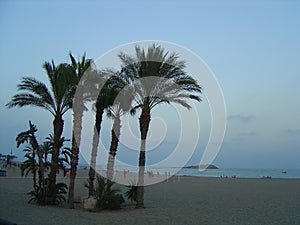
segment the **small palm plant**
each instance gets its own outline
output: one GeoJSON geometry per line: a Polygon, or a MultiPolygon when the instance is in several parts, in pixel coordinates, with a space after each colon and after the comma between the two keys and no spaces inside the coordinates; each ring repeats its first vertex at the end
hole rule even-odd
{"type": "MultiPolygon", "coordinates": [[[[96,179],[96,186],[94,192],[94,196],[96,197],[97,203],[96,207],[99,209],[120,209],[122,204],[123,202],[124,204],[124,199],[122,195],[118,192],[120,192],[120,190],[112,187],[116,184],[115,183],[101,176],[97,176],[96,179]]],[[[86,182],[85,187],[89,189],[89,184],[87,183],[86,182]]]]}
{"type": "Polygon", "coordinates": [[[26,152],[25,156],[24,156],[26,160],[22,163],[21,168],[21,175],[24,176],[28,176],[29,172],[30,173],[32,174],[33,184],[34,191],[37,187],[37,177],[38,165],[35,158],[35,150],[30,146],[26,146],[23,150],[23,152],[26,152]]]}
{"type": "MultiPolygon", "coordinates": [[[[68,170],[66,166],[70,164],[71,154],[71,148],[67,147],[64,146],[66,142],[70,142],[70,140],[65,138],[66,137],[61,137],[58,143],[59,143],[59,150],[58,165],[58,169],[57,173],[59,173],[61,169],[62,172],[63,170],[63,175],[66,176],[68,170]]],[[[54,144],[54,140],[53,135],[50,134],[46,139],[48,141],[44,142],[45,146],[43,147],[48,148],[49,148],[50,152],[53,148],[54,144]]]]}
{"type": "Polygon", "coordinates": [[[125,192],[125,196],[132,202],[130,203],[137,202],[137,193],[138,187],[135,181],[131,181],[129,185],[127,186],[125,187],[127,187],[127,191],[125,192]]]}
{"type": "Polygon", "coordinates": [[[44,165],[45,163],[43,158],[43,154],[40,146],[37,140],[36,135],[37,130],[36,126],[29,121],[29,128],[27,131],[21,132],[16,136],[17,147],[20,147],[20,145],[26,142],[30,144],[22,151],[26,152],[25,156],[26,160],[24,162],[21,167],[22,177],[26,171],[25,176],[26,174],[27,176],[30,171],[33,175],[33,180],[34,192],[38,192],[39,189],[39,195],[44,196],[45,192],[44,171],[44,165]],[[38,171],[38,184],[36,181],[36,174],[38,171]],[[37,155],[38,161],[37,163],[36,159],[36,155],[37,155]]]}
{"type": "Polygon", "coordinates": [[[66,184],[64,183],[57,183],[55,186],[55,194],[54,196],[50,195],[48,189],[49,191],[48,185],[49,187],[49,180],[47,177],[45,180],[45,191],[46,189],[45,195],[42,187],[38,186],[36,186],[35,190],[33,190],[27,193],[31,198],[30,197],[29,203],[33,202],[41,205],[50,204],[55,204],[55,205],[59,204],[63,201],[66,201],[65,195],[67,194],[67,190],[68,188],[66,184]],[[53,200],[54,198],[54,202],[53,200]]]}

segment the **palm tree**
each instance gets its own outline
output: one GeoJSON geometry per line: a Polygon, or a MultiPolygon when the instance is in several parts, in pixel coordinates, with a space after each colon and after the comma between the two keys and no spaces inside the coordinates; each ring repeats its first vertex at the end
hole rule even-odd
{"type": "Polygon", "coordinates": [[[48,160],[48,155],[51,153],[52,149],[52,145],[49,141],[48,137],[47,136],[46,141],[45,141],[40,145],[40,149],[43,155],[44,165],[45,172],[47,170],[48,170],[51,164],[48,160]]]}
{"type": "Polygon", "coordinates": [[[92,59],[86,59],[85,53],[80,60],[76,61],[72,54],[70,52],[69,55],[74,74],[77,80],[76,83],[78,87],[74,97],[73,110],[73,123],[72,146],[71,156],[70,171],[70,177],[68,197],[68,202],[69,208],[74,208],[74,195],[75,179],[76,175],[79,156],[79,150],[81,137],[82,125],[82,121],[83,113],[85,109],[84,103],[89,99],[89,96],[86,96],[85,86],[83,79],[83,74],[89,70],[92,64],[92,59]]]}
{"type": "MultiPolygon", "coordinates": [[[[64,125],[63,115],[72,107],[72,103],[75,90],[75,85],[76,79],[70,65],[66,64],[61,64],[57,66],[53,63],[45,62],[43,67],[46,71],[50,84],[50,88],[48,88],[46,84],[32,77],[23,77],[20,84],[18,86],[18,90],[20,93],[14,95],[11,100],[7,105],[10,108],[18,106],[20,107],[29,106],[35,106],[46,110],[52,114],[54,118],[53,122],[54,138],[54,142],[51,160],[51,168],[49,176],[49,195],[54,197],[56,189],[56,177],[58,170],[59,149],[60,141],[64,125]]],[[[53,199],[54,204],[55,199],[53,199]]]]}
{"type": "MultiPolygon", "coordinates": [[[[89,192],[88,193],[88,197],[93,196],[95,195],[94,190],[95,190],[94,186],[96,163],[98,144],[99,146],[99,138],[101,126],[103,118],[103,115],[106,108],[113,104],[113,101],[116,95],[116,93],[115,89],[110,87],[106,82],[105,84],[99,93],[95,104],[95,112],[96,110],[95,120],[94,131],[92,143],[92,148],[91,155],[89,172],[88,187],[89,192]]],[[[103,75],[98,75],[101,76],[103,75]]]]}
{"type": "Polygon", "coordinates": [[[41,191],[41,195],[44,196],[45,191],[44,174],[44,168],[43,153],[38,142],[36,137],[35,134],[37,130],[36,126],[29,121],[29,130],[19,133],[16,138],[17,144],[17,148],[22,144],[25,142],[30,143],[30,146],[28,146],[22,151],[27,152],[24,157],[28,159],[27,160],[23,162],[21,169],[22,169],[22,175],[24,175],[24,171],[26,171],[27,169],[26,176],[30,170],[33,174],[33,178],[34,188],[35,192],[37,190],[36,177],[36,171],[38,171],[38,187],[39,187],[41,191]],[[38,158],[38,163],[36,163],[35,155],[37,154],[38,158]]]}
{"type": "Polygon", "coordinates": [[[108,159],[107,166],[107,179],[112,181],[113,175],[115,158],[117,151],[119,141],[121,126],[121,116],[122,116],[129,112],[133,98],[133,95],[131,95],[130,84],[132,80],[130,77],[126,77],[125,73],[119,72],[121,73],[114,73],[108,81],[112,88],[115,88],[116,94],[113,104],[107,107],[106,111],[107,113],[107,117],[113,119],[113,124],[111,132],[111,141],[108,159]]]}
{"type": "Polygon", "coordinates": [[[156,106],[162,103],[166,103],[168,104],[175,103],[179,104],[188,109],[192,108],[187,101],[189,99],[193,99],[197,101],[201,100],[197,94],[201,93],[202,88],[195,80],[184,71],[185,65],[185,61],[180,61],[178,55],[174,53],[165,52],[164,48],[155,44],[148,47],[147,52],[139,46],[135,46],[135,57],[121,52],[119,55],[125,69],[123,71],[132,77],[136,77],[133,85],[135,98],[133,107],[130,113],[134,114],[136,110],[141,109],[141,113],[139,119],[139,123],[141,139],[139,158],[139,172],[137,196],[137,201],[136,208],[144,208],[144,176],[146,160],[146,141],[151,119],[151,110],[156,106]]]}
{"type": "MultiPolygon", "coordinates": [[[[61,139],[59,141],[59,151],[58,156],[59,154],[58,163],[58,169],[57,173],[58,173],[63,170],[64,176],[67,174],[67,165],[71,164],[70,163],[71,155],[71,148],[67,147],[65,147],[65,142],[70,142],[70,140],[65,138],[66,137],[61,137],[61,139]]],[[[50,135],[47,138],[46,136],[46,140],[43,144],[43,150],[49,151],[53,151],[54,143],[54,138],[52,134],[48,134],[50,135]]]]}
{"type": "Polygon", "coordinates": [[[32,174],[33,184],[34,191],[38,190],[37,189],[37,185],[36,176],[37,178],[38,165],[35,158],[36,150],[31,147],[33,146],[26,146],[23,150],[23,152],[27,152],[26,153],[24,157],[27,159],[22,163],[21,168],[21,175],[23,176],[25,175],[26,177],[29,173],[30,172],[32,174]]]}
{"type": "Polygon", "coordinates": [[[113,125],[111,131],[111,140],[109,153],[107,165],[107,178],[108,180],[112,180],[113,178],[114,164],[115,158],[117,151],[119,140],[121,125],[121,120],[122,110],[117,106],[113,106],[115,107],[109,107],[107,114],[108,118],[112,118],[113,122],[113,125]]]}

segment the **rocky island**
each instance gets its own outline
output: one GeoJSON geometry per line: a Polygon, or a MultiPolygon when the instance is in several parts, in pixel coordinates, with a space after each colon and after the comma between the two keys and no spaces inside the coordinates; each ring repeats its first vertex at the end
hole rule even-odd
{"type": "Polygon", "coordinates": [[[218,167],[212,164],[204,164],[200,165],[193,165],[184,167],[184,168],[195,169],[218,169],[218,167]]]}

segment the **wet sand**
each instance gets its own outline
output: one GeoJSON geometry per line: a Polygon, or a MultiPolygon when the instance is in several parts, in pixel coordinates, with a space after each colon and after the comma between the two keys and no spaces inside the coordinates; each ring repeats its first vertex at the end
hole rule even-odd
{"type": "MultiPolygon", "coordinates": [[[[19,176],[19,171],[17,168],[8,170],[7,177],[0,177],[0,218],[22,225],[37,224],[56,224],[67,225],[80,224],[87,225],[92,224],[165,224],[226,224],[247,224],[251,225],[268,224],[300,224],[300,180],[276,179],[246,179],[186,177],[173,177],[167,181],[145,187],[145,202],[146,208],[137,210],[130,206],[130,202],[126,201],[126,205],[122,210],[114,211],[88,212],[80,208],[80,204],[76,204],[76,209],[65,209],[64,205],[56,207],[50,206],[39,206],[27,203],[29,197],[25,194],[32,189],[32,182],[31,178],[23,178],[19,176]]],[[[75,195],[85,197],[87,192],[83,185],[87,178],[87,170],[80,170],[76,182],[75,195]]],[[[68,183],[68,178],[58,178],[59,183],[62,181],[68,183]]]]}

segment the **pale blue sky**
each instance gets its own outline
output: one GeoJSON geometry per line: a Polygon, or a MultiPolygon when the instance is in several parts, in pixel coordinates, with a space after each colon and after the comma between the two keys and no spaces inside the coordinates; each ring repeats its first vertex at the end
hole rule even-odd
{"type": "MultiPolygon", "coordinates": [[[[225,141],[214,163],[222,167],[243,167],[300,168],[300,87],[300,3],[296,1],[153,1],[32,1],[15,1],[1,0],[0,5],[0,60],[1,64],[0,71],[2,77],[0,101],[1,115],[0,119],[1,127],[0,140],[2,153],[8,153],[12,147],[15,154],[15,135],[26,128],[28,119],[32,119],[40,129],[39,135],[41,140],[51,131],[51,117],[38,109],[6,109],[5,105],[16,90],[16,86],[22,76],[30,75],[47,82],[46,76],[41,66],[44,61],[54,59],[57,63],[67,61],[69,49],[76,57],[86,52],[88,56],[95,59],[111,49],[125,43],[142,40],[161,40],[173,42],[192,50],[206,62],[215,74],[223,90],[227,106],[228,120],[225,141]]],[[[190,163],[198,163],[202,154],[200,142],[199,150],[194,156],[190,163]]],[[[70,136],[67,128],[65,135],[70,136]]]]}

